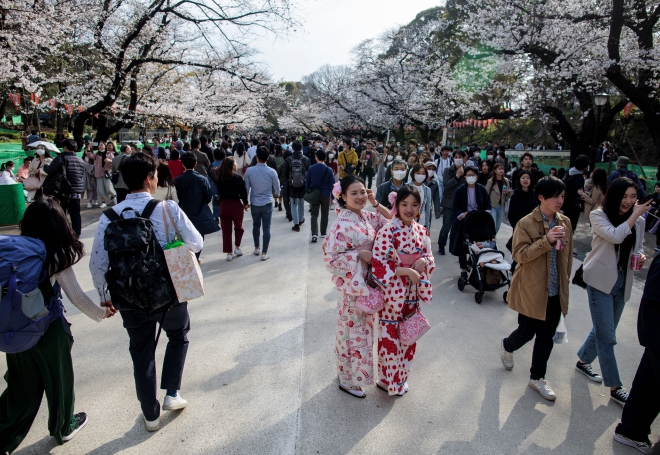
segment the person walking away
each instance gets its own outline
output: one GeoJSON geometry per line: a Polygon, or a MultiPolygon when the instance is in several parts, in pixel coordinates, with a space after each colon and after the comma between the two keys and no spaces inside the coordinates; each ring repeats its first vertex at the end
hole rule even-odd
{"type": "MultiPolygon", "coordinates": [[[[147,431],[158,431],[160,423],[160,403],[157,397],[157,382],[155,355],[156,345],[155,333],[157,321],[167,336],[168,341],[163,362],[160,386],[166,392],[162,410],[174,410],[186,408],[187,402],[179,393],[189,343],[187,336],[191,325],[186,302],[178,302],[175,295],[170,303],[159,301],[160,306],[150,315],[141,307],[131,305],[128,301],[114,301],[109,298],[106,278],[110,265],[110,259],[104,245],[106,233],[110,220],[105,212],[100,218],[93,244],[89,267],[94,285],[104,306],[115,312],[119,311],[129,338],[129,350],[133,364],[135,386],[147,431]]],[[[155,238],[161,248],[174,241],[177,229],[186,247],[193,252],[200,252],[203,246],[203,238],[181,208],[172,200],[160,202],[153,199],[158,183],[157,160],[143,153],[134,153],[126,159],[122,166],[124,181],[131,192],[124,201],[106,211],[112,210],[118,217],[123,217],[124,210],[128,209],[143,215],[151,221],[155,238]],[[167,217],[168,228],[167,232],[164,224],[167,217]]],[[[206,179],[197,174],[196,179],[209,183],[206,179]]],[[[143,301],[143,307],[149,307],[150,303],[143,301]]],[[[189,162],[195,155],[189,154],[189,162]]]]}
{"type": "Polygon", "coordinates": [[[458,187],[465,183],[465,171],[466,167],[464,164],[466,153],[461,150],[455,150],[452,155],[453,163],[450,167],[444,169],[443,184],[443,197],[442,201],[443,211],[443,225],[440,232],[438,240],[439,250],[439,255],[445,255],[445,248],[451,228],[455,221],[458,214],[453,212],[453,207],[454,195],[458,187]]]}
{"type": "Polygon", "coordinates": [[[244,149],[242,143],[237,143],[236,148],[236,152],[234,156],[236,167],[237,168],[235,172],[237,176],[238,175],[243,176],[250,165],[250,159],[248,155],[244,149]]]}
{"type": "Polygon", "coordinates": [[[218,182],[217,177],[218,171],[225,157],[226,157],[224,149],[217,147],[213,152],[214,161],[211,165],[209,172],[209,176],[213,198],[212,208],[213,216],[217,224],[220,224],[220,200],[215,196],[218,196],[218,182]]]}
{"type": "Polygon", "coordinates": [[[185,170],[181,162],[180,157],[180,153],[178,149],[175,149],[170,152],[170,158],[168,162],[173,179],[176,179],[180,175],[182,175],[185,170]]]}
{"type": "Polygon", "coordinates": [[[261,255],[261,261],[269,260],[268,249],[271,237],[270,230],[273,208],[273,194],[277,198],[280,194],[279,180],[276,171],[266,165],[269,155],[269,151],[264,147],[257,148],[257,165],[247,169],[245,176],[245,186],[250,198],[251,213],[253,220],[253,238],[255,246],[254,254],[258,256],[261,255]],[[263,224],[263,248],[260,248],[260,232],[263,224]]]}
{"type": "Polygon", "coordinates": [[[372,263],[372,252],[377,233],[392,217],[391,213],[376,201],[371,190],[367,190],[362,179],[354,175],[349,175],[333,186],[333,193],[339,207],[338,215],[322,245],[325,266],[332,274],[331,280],[337,289],[337,318],[335,344],[335,354],[340,390],[362,399],[367,395],[363,387],[373,384],[373,340],[375,315],[366,313],[355,307],[357,297],[367,297],[371,291],[366,282],[368,268],[372,263]],[[366,210],[367,199],[376,210],[376,213],[366,210]],[[345,236],[344,232],[352,232],[352,236],[345,236]]]}
{"type": "Polygon", "coordinates": [[[199,174],[205,177],[208,177],[208,170],[210,166],[211,161],[207,155],[200,150],[201,142],[197,139],[192,139],[190,145],[191,149],[190,151],[196,158],[197,163],[194,170],[199,174]]]}
{"type": "MultiPolygon", "coordinates": [[[[591,174],[591,181],[592,187],[587,193],[582,189],[577,190],[579,196],[584,202],[584,214],[586,220],[590,220],[590,214],[592,210],[595,210],[601,207],[605,195],[607,191],[607,171],[602,168],[595,168],[591,174]]],[[[587,186],[585,181],[585,187],[587,186]]]]}
{"type": "Polygon", "coordinates": [[[638,189],[638,196],[639,200],[645,200],[646,194],[644,186],[635,172],[628,170],[628,168],[630,161],[628,157],[624,156],[620,156],[616,161],[616,170],[610,173],[608,177],[607,183],[609,186],[614,179],[621,177],[625,177],[631,179],[636,185],[638,189]]]}
{"type": "Polygon", "coordinates": [[[97,152],[93,154],[94,160],[94,178],[96,179],[97,191],[97,198],[100,203],[99,207],[103,208],[107,207],[107,204],[112,202],[115,196],[110,179],[105,176],[110,173],[114,154],[111,152],[107,152],[105,148],[105,142],[99,142],[97,152]]]}
{"type": "MultiPolygon", "coordinates": [[[[436,163],[432,161],[427,161],[425,165],[428,177],[424,184],[429,187],[431,194],[431,199],[432,203],[431,208],[434,215],[435,219],[439,219],[442,215],[442,207],[441,203],[444,190],[443,185],[438,181],[436,163]]],[[[430,230],[432,219],[434,217],[429,216],[428,221],[428,231],[430,236],[430,230]]]]}
{"type": "Polygon", "coordinates": [[[223,238],[223,252],[227,254],[226,261],[230,261],[237,257],[243,255],[240,245],[244,233],[243,224],[244,212],[249,209],[248,197],[243,177],[235,172],[237,168],[235,157],[228,157],[222,160],[222,164],[216,170],[215,179],[217,183],[218,191],[218,196],[220,200],[220,220],[223,238]],[[235,248],[233,248],[232,241],[232,225],[233,223],[235,238],[235,248]]]}
{"type": "Polygon", "coordinates": [[[545,400],[554,401],[557,397],[546,378],[547,363],[553,348],[553,338],[562,313],[566,317],[568,310],[570,276],[573,258],[573,242],[569,219],[559,213],[565,197],[565,184],[555,177],[543,177],[536,185],[534,190],[540,202],[540,206],[517,223],[514,233],[513,246],[513,258],[520,264],[513,276],[510,290],[507,295],[509,307],[518,313],[518,328],[507,337],[501,340],[501,360],[505,369],[510,370],[514,367],[513,353],[535,337],[530,374],[529,387],[537,391],[545,400]]]}
{"type": "Polygon", "coordinates": [[[153,153],[156,158],[160,160],[166,161],[167,159],[167,155],[164,147],[159,146],[160,142],[158,137],[154,136],[152,139],[153,145],[153,153]]]}
{"type": "Polygon", "coordinates": [[[200,151],[205,154],[207,155],[209,162],[211,162],[215,161],[214,158],[213,148],[209,146],[209,140],[207,136],[203,135],[199,137],[200,143],[200,151]]]}
{"type": "MultiPolygon", "coordinates": [[[[123,179],[121,171],[121,164],[127,156],[128,157],[132,153],[132,149],[130,146],[123,144],[120,149],[121,153],[112,159],[111,170],[112,176],[117,175],[117,182],[114,186],[117,196],[117,202],[123,202],[129,193],[128,188],[123,179]]],[[[158,140],[154,138],[156,144],[158,140]]]]}
{"type": "Polygon", "coordinates": [[[487,181],[486,190],[490,196],[491,204],[491,214],[495,223],[496,233],[499,232],[504,216],[504,212],[507,199],[510,197],[510,181],[504,177],[504,166],[500,163],[495,163],[493,170],[493,176],[487,181]]]}
{"type": "MultiPolygon", "coordinates": [[[[212,199],[212,193],[209,181],[207,177],[200,174],[195,170],[198,166],[195,154],[189,152],[183,155],[181,159],[185,172],[174,180],[174,185],[176,189],[180,207],[203,239],[207,235],[211,234],[221,229],[215,221],[211,210],[208,205],[212,199]]],[[[200,263],[201,248],[195,253],[200,263]]]]}
{"type": "Polygon", "coordinates": [[[292,145],[293,151],[292,156],[286,159],[284,166],[284,174],[288,183],[289,193],[289,198],[291,202],[291,211],[294,225],[291,229],[299,233],[300,229],[300,225],[304,223],[304,201],[306,174],[310,166],[309,159],[302,154],[302,146],[300,142],[294,141],[292,145]]]}
{"type": "Polygon", "coordinates": [[[569,169],[567,177],[565,180],[566,190],[566,197],[562,210],[563,214],[571,220],[572,230],[574,233],[579,220],[580,213],[584,210],[584,203],[578,191],[583,190],[585,183],[585,179],[582,171],[589,166],[589,158],[585,155],[580,155],[575,159],[574,166],[569,169]]]}
{"type": "Polygon", "coordinates": [[[366,149],[361,152],[360,162],[362,163],[362,167],[361,171],[360,176],[365,182],[368,189],[371,189],[372,185],[372,181],[375,174],[375,169],[378,164],[378,154],[373,148],[373,142],[367,142],[366,149]]]}
{"type": "MultiPolygon", "coordinates": [[[[282,166],[282,170],[281,175],[284,182],[282,188],[283,201],[285,209],[285,214],[288,221],[293,221],[291,210],[291,205],[289,195],[289,185],[288,181],[284,172],[284,166],[282,166]]],[[[293,154],[293,150],[283,149],[283,158],[285,161],[293,154]]]]}
{"type": "Polygon", "coordinates": [[[309,192],[315,190],[319,190],[319,197],[318,202],[314,204],[310,204],[311,214],[311,226],[312,236],[311,243],[317,243],[319,231],[318,224],[319,210],[321,213],[321,227],[320,231],[322,239],[326,237],[328,222],[331,193],[334,183],[334,177],[331,169],[325,164],[326,156],[326,152],[322,149],[318,149],[315,154],[316,163],[310,167],[306,175],[306,191],[309,192]]]}
{"type": "Polygon", "coordinates": [[[279,211],[283,211],[283,198],[282,194],[285,183],[285,178],[283,172],[285,160],[284,161],[282,146],[278,143],[274,145],[275,156],[275,160],[276,170],[280,184],[280,189],[281,189],[279,197],[275,201],[275,206],[279,211]]]}
{"type": "Polygon", "coordinates": [[[397,192],[404,184],[404,180],[407,172],[406,169],[406,165],[404,161],[399,159],[392,160],[391,171],[392,177],[380,185],[377,189],[376,198],[379,203],[384,205],[386,208],[391,209],[392,205],[389,200],[389,194],[392,192],[397,192]]]}
{"type": "Polygon", "coordinates": [[[401,396],[408,392],[407,381],[418,343],[403,345],[399,338],[399,325],[403,317],[410,314],[416,310],[416,305],[422,302],[430,303],[432,299],[432,286],[429,280],[435,268],[431,241],[424,228],[416,222],[421,202],[417,186],[405,185],[397,193],[393,212],[394,217],[378,231],[374,245],[372,263],[373,279],[383,289],[385,297],[385,306],[378,314],[379,321],[378,342],[378,387],[388,392],[389,396],[397,395],[401,396]]]}
{"type": "Polygon", "coordinates": [[[55,158],[50,164],[43,167],[47,175],[64,173],[71,186],[71,193],[68,197],[64,197],[58,201],[64,212],[69,214],[72,227],[76,235],[80,236],[82,227],[82,222],[80,214],[80,201],[85,190],[84,181],[84,175],[86,171],[85,163],[74,153],[77,149],[77,143],[73,140],[65,140],[62,144],[63,152],[55,158]]]}
{"type": "Polygon", "coordinates": [[[347,175],[355,174],[356,173],[359,160],[358,154],[356,152],[352,147],[351,140],[346,138],[343,142],[343,149],[339,153],[338,159],[339,177],[341,179],[347,175]]]}
{"type": "MultiPolygon", "coordinates": [[[[59,445],[70,440],[87,424],[87,416],[85,412],[75,413],[74,375],[71,354],[73,339],[66,319],[62,315],[50,323],[40,340],[31,348],[18,353],[6,354],[7,370],[4,377],[8,385],[0,396],[0,454],[12,453],[23,441],[38,413],[44,392],[48,403],[48,429],[59,445]]],[[[74,306],[90,318],[97,322],[112,315],[111,311],[94,303],[81,288],[72,267],[84,256],[84,245],[78,240],[58,202],[51,197],[40,197],[28,206],[20,224],[21,236],[40,240],[45,247],[46,254],[43,269],[46,275],[44,282],[49,292],[57,294],[61,288],[74,306]]],[[[44,307],[43,312],[33,316],[41,318],[49,311],[44,307]]],[[[46,288],[40,284],[39,290],[46,288]]]]}
{"type": "Polygon", "coordinates": [[[420,217],[416,220],[418,224],[426,229],[427,235],[430,231],[431,205],[432,205],[431,192],[430,188],[424,184],[428,179],[428,172],[425,166],[421,164],[417,164],[412,167],[410,174],[412,178],[412,183],[418,191],[421,203],[419,213],[420,217]]]}
{"type": "Polygon", "coordinates": [[[644,204],[637,204],[637,188],[632,180],[625,178],[617,178],[609,187],[604,200],[602,209],[591,211],[590,218],[593,234],[592,249],[587,255],[583,264],[583,278],[587,286],[587,292],[593,327],[579,351],[576,368],[594,382],[604,382],[605,386],[610,387],[610,396],[613,401],[623,406],[629,396],[620,379],[614,349],[617,342],[616,330],[626,302],[630,299],[633,281],[634,270],[640,270],[646,259],[643,247],[645,220],[642,216],[649,209],[650,201],[644,204]],[[602,377],[595,372],[590,364],[598,357],[602,372],[602,377]]]}
{"type": "Polygon", "coordinates": [[[653,449],[648,437],[651,432],[651,425],[660,412],[660,348],[660,291],[660,255],[656,255],[649,269],[639,309],[637,321],[637,329],[639,342],[645,349],[633,381],[629,396],[624,406],[620,422],[615,430],[614,440],[620,443],[638,449],[641,453],[657,454],[660,445],[656,444],[653,449]]]}

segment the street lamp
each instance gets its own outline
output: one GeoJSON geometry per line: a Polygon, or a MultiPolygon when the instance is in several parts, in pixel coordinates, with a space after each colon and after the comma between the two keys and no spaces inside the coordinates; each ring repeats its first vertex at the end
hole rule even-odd
{"type": "Polygon", "coordinates": [[[602,107],[606,104],[608,99],[608,95],[604,93],[599,93],[594,96],[594,103],[597,107],[601,108],[602,107]]]}
{"type": "Polygon", "coordinates": [[[591,163],[590,169],[593,169],[595,167],[596,155],[598,146],[597,141],[597,137],[600,124],[601,110],[604,105],[607,104],[608,99],[608,95],[602,92],[594,95],[594,103],[597,109],[596,118],[596,124],[594,130],[594,140],[590,159],[591,163]]]}
{"type": "Polygon", "coordinates": [[[449,114],[445,114],[445,118],[444,116],[445,122],[445,127],[443,131],[442,146],[446,146],[447,145],[448,131],[448,127],[450,118],[449,114]]]}

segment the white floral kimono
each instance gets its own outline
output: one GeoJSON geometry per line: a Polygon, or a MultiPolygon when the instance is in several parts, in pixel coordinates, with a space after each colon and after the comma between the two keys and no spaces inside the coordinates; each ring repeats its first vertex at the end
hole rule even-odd
{"type": "Polygon", "coordinates": [[[377,231],[389,221],[380,214],[362,210],[359,215],[347,209],[339,209],[337,221],[333,224],[323,245],[325,266],[332,272],[332,280],[337,288],[337,309],[338,315],[335,348],[339,380],[344,384],[354,386],[373,385],[373,331],[375,315],[366,314],[355,307],[355,298],[361,296],[368,296],[369,289],[366,283],[367,266],[360,260],[359,251],[372,251],[377,231]]]}

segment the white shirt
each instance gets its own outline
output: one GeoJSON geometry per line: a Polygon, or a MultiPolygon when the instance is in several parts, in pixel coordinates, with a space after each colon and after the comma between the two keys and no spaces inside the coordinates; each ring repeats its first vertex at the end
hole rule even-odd
{"type": "MultiPolygon", "coordinates": [[[[108,254],[104,247],[104,241],[105,231],[110,222],[106,216],[102,214],[94,239],[89,266],[93,281],[102,302],[109,301],[109,295],[106,291],[107,287],[105,277],[109,264],[108,254]]],[[[192,252],[199,252],[203,247],[203,238],[180,208],[176,202],[170,200],[165,202],[169,208],[177,228],[181,234],[183,242],[187,245],[192,252]]],[[[172,226],[169,226],[169,240],[165,234],[165,227],[163,223],[163,207],[161,202],[154,210],[150,218],[153,226],[154,233],[159,243],[163,247],[174,240],[176,233],[172,226]]],[[[111,208],[119,215],[125,208],[132,208],[140,214],[153,197],[148,193],[142,192],[140,193],[128,194],[124,201],[111,208]]],[[[122,216],[127,219],[135,215],[131,212],[127,212],[122,216]]]]}
{"type": "Polygon", "coordinates": [[[247,152],[246,152],[250,160],[251,163],[252,159],[256,156],[257,150],[257,146],[253,146],[249,148],[248,148],[247,152]]]}
{"type": "Polygon", "coordinates": [[[447,158],[443,159],[444,158],[439,158],[436,162],[436,166],[438,170],[436,176],[437,174],[438,179],[441,184],[443,183],[443,179],[444,169],[449,167],[452,165],[453,161],[450,155],[447,158]]]}

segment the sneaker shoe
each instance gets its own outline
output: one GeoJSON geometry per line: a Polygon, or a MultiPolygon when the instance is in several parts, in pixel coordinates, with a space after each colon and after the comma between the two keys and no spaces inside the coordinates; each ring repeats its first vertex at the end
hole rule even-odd
{"type": "Polygon", "coordinates": [[[621,405],[621,406],[625,406],[625,404],[628,398],[628,394],[627,390],[621,387],[620,387],[615,390],[610,392],[611,400],[621,405]]]}
{"type": "Polygon", "coordinates": [[[582,373],[589,378],[592,382],[602,383],[602,377],[596,373],[591,364],[583,363],[578,361],[576,364],[576,369],[582,373]]]}
{"type": "Polygon", "coordinates": [[[143,417],[147,431],[152,432],[157,431],[159,428],[160,420],[160,416],[156,419],[152,421],[148,421],[144,415],[143,413],[143,417]]]}
{"type": "Polygon", "coordinates": [[[108,205],[104,202],[105,203],[101,203],[99,206],[99,208],[106,208],[107,206],[108,205]]]}
{"type": "Polygon", "coordinates": [[[278,211],[283,211],[283,209],[281,204],[279,204],[278,211]]]}
{"type": "Polygon", "coordinates": [[[87,204],[87,208],[90,209],[93,207],[91,202],[87,204]]]}
{"type": "Polygon", "coordinates": [[[635,448],[639,451],[645,454],[651,454],[652,444],[648,439],[645,441],[637,441],[615,432],[614,437],[615,441],[627,446],[635,448]]]}
{"type": "Polygon", "coordinates": [[[444,245],[440,245],[439,248],[439,252],[438,250],[439,255],[444,255],[446,254],[445,250],[445,246],[444,245]]]}
{"type": "Polygon", "coordinates": [[[296,232],[300,232],[300,225],[297,224],[292,227],[292,230],[296,232]]]}
{"type": "Polygon", "coordinates": [[[543,378],[536,380],[530,379],[528,386],[535,390],[545,399],[551,401],[555,401],[557,397],[555,393],[552,389],[548,381],[543,378]]]}
{"type": "Polygon", "coordinates": [[[232,261],[234,257],[234,255],[230,253],[228,253],[226,259],[228,261],[232,261]]]}
{"type": "Polygon", "coordinates": [[[311,241],[312,243],[316,243],[318,239],[318,236],[317,235],[313,235],[311,241]]]}
{"type": "Polygon", "coordinates": [[[263,253],[261,256],[261,261],[265,261],[269,259],[269,255],[267,253],[263,253]]]}
{"type": "Polygon", "coordinates": [[[327,237],[327,234],[321,234],[320,237],[323,238],[327,237]]]}
{"type": "Polygon", "coordinates": [[[254,251],[254,255],[259,256],[261,253],[261,251],[259,247],[256,247],[254,251]]]}
{"type": "Polygon", "coordinates": [[[186,407],[188,403],[187,400],[183,399],[179,393],[174,397],[167,395],[165,396],[163,404],[162,409],[168,411],[182,409],[186,407]]]}
{"type": "Polygon", "coordinates": [[[74,415],[75,423],[75,427],[73,431],[67,435],[63,436],[62,439],[65,442],[70,440],[86,425],[87,421],[87,416],[85,412],[81,412],[74,415]]]}
{"type": "Polygon", "coordinates": [[[305,220],[304,218],[299,224],[301,225],[304,224],[305,220]]]}
{"type": "Polygon", "coordinates": [[[501,341],[501,360],[503,365],[505,369],[509,370],[513,370],[514,364],[513,353],[507,351],[504,347],[504,337],[501,341]]]}
{"type": "Polygon", "coordinates": [[[238,257],[243,255],[243,253],[241,249],[240,250],[240,246],[239,248],[235,248],[234,252],[234,256],[238,257]]]}

